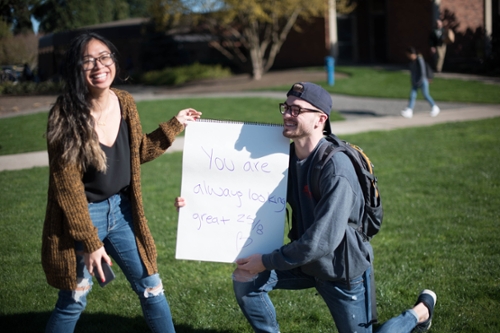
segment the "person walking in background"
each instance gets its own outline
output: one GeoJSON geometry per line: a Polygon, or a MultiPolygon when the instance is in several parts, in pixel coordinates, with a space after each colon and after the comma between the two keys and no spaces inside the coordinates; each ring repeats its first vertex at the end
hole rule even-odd
{"type": "Polygon", "coordinates": [[[447,48],[447,44],[454,42],[454,34],[452,30],[443,27],[443,22],[438,18],[435,23],[435,28],[431,32],[429,36],[429,41],[431,53],[433,57],[434,63],[434,68],[439,74],[442,70],[443,66],[447,48]]]}
{"type": "Polygon", "coordinates": [[[407,108],[401,111],[401,115],[406,118],[412,118],[418,89],[421,89],[425,99],[429,102],[431,109],[430,115],[433,117],[437,116],[440,112],[440,108],[436,104],[429,93],[429,82],[432,78],[433,74],[428,63],[427,64],[420,53],[419,55],[413,47],[409,47],[406,52],[407,56],[410,60],[409,66],[411,79],[411,88],[409,100],[407,108]]]}
{"type": "Polygon", "coordinates": [[[66,52],[62,75],[65,88],[48,114],[47,141],[49,160],[49,180],[48,197],[42,239],[42,264],[48,284],[59,289],[58,299],[46,327],[46,332],[73,332],[79,318],[87,303],[87,296],[92,287],[92,276],[97,272],[104,283],[103,265],[111,263],[110,256],[119,265],[139,299],[145,319],[153,332],[175,332],[170,310],[158,272],[156,248],[145,217],[142,202],[140,174],[140,165],[162,155],[188,123],[199,118],[201,113],[193,109],[183,109],[174,117],[149,134],[143,134],[135,102],[128,92],[110,88],[118,71],[115,46],[96,33],[83,33],[75,38],[66,52]]]}

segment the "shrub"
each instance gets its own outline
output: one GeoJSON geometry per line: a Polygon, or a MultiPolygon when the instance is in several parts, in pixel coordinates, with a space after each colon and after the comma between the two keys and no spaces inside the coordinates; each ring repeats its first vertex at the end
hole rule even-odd
{"type": "Polygon", "coordinates": [[[32,82],[5,82],[0,84],[0,95],[31,95],[58,94],[61,92],[62,84],[57,82],[46,81],[38,83],[32,82]]]}
{"type": "Polygon", "coordinates": [[[149,85],[177,85],[192,81],[201,79],[220,78],[232,76],[230,69],[222,67],[221,65],[204,65],[199,63],[195,63],[188,66],[172,67],[161,70],[148,72],[142,75],[140,79],[141,83],[149,85]]]}

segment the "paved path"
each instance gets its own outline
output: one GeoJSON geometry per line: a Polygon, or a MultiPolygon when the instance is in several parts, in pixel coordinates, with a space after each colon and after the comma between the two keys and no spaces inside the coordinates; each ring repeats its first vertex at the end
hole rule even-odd
{"type": "MultiPolygon", "coordinates": [[[[424,101],[417,101],[412,119],[405,119],[399,115],[400,110],[406,106],[407,100],[369,98],[338,95],[332,95],[334,108],[346,117],[346,122],[332,122],[332,131],[338,135],[359,133],[365,131],[388,130],[400,128],[420,126],[427,126],[440,123],[500,117],[500,105],[469,104],[461,103],[448,103],[442,102],[438,104],[442,111],[437,117],[429,117],[430,106],[424,101]]],[[[130,86],[120,87],[129,91],[134,97],[136,101],[173,98],[230,97],[247,97],[252,96],[285,99],[285,92],[240,92],[242,90],[251,88],[254,83],[243,77],[237,77],[224,80],[202,82],[195,85],[189,85],[176,89],[162,89],[137,86],[130,86]]],[[[0,171],[7,170],[14,170],[48,165],[48,157],[45,151],[30,153],[0,156],[0,171]]],[[[267,74],[267,81],[259,83],[267,86],[305,80],[314,81],[324,79],[324,73],[289,71],[278,75],[267,74]]],[[[47,107],[43,106],[1,114],[0,118],[45,111],[47,107]]],[[[179,137],[167,152],[181,151],[184,143],[183,137],[179,137]]],[[[463,79],[477,79],[472,77],[463,76],[463,79]]]]}
{"type": "MultiPolygon", "coordinates": [[[[436,117],[431,117],[427,114],[422,112],[417,114],[411,119],[406,119],[400,116],[368,117],[362,117],[342,122],[336,122],[332,123],[332,131],[338,135],[359,133],[364,131],[391,130],[401,128],[421,126],[427,126],[440,123],[500,117],[500,106],[494,105],[495,106],[464,107],[456,109],[450,109],[444,110],[436,117]]],[[[48,157],[46,151],[12,155],[0,156],[0,171],[7,170],[13,170],[44,166],[48,166],[48,157]]],[[[178,137],[171,148],[166,151],[171,152],[182,151],[184,141],[184,137],[178,137]]]]}

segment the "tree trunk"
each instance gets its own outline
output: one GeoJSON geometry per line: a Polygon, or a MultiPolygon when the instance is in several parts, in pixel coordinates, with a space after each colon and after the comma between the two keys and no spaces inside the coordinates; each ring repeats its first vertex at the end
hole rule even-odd
{"type": "Polygon", "coordinates": [[[265,73],[269,71],[273,64],[276,56],[279,52],[289,33],[296,21],[298,16],[302,9],[297,7],[289,17],[285,25],[280,28],[276,18],[274,18],[274,22],[268,23],[264,29],[265,31],[261,41],[261,31],[259,31],[257,24],[253,24],[245,33],[250,43],[250,55],[252,63],[253,73],[253,80],[260,80],[265,73]]]}
{"type": "Polygon", "coordinates": [[[260,48],[252,45],[250,52],[252,64],[252,69],[253,80],[260,80],[262,77],[264,73],[263,60],[263,56],[260,51],[260,48]]]}
{"type": "Polygon", "coordinates": [[[249,27],[245,29],[245,35],[247,39],[250,50],[250,57],[252,64],[252,75],[254,80],[260,80],[264,73],[264,65],[263,67],[264,60],[265,50],[262,50],[260,40],[260,35],[259,23],[254,21],[250,25],[249,27]]]}

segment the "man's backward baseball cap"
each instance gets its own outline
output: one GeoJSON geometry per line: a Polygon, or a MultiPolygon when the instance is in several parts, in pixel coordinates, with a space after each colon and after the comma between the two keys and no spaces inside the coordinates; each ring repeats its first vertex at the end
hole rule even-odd
{"type": "Polygon", "coordinates": [[[293,85],[287,93],[287,97],[291,95],[299,98],[306,101],[320,110],[325,113],[328,117],[327,122],[326,120],[324,131],[327,135],[332,133],[330,123],[330,118],[329,118],[332,108],[332,99],[329,93],[320,86],[310,82],[298,82],[293,85]]]}

